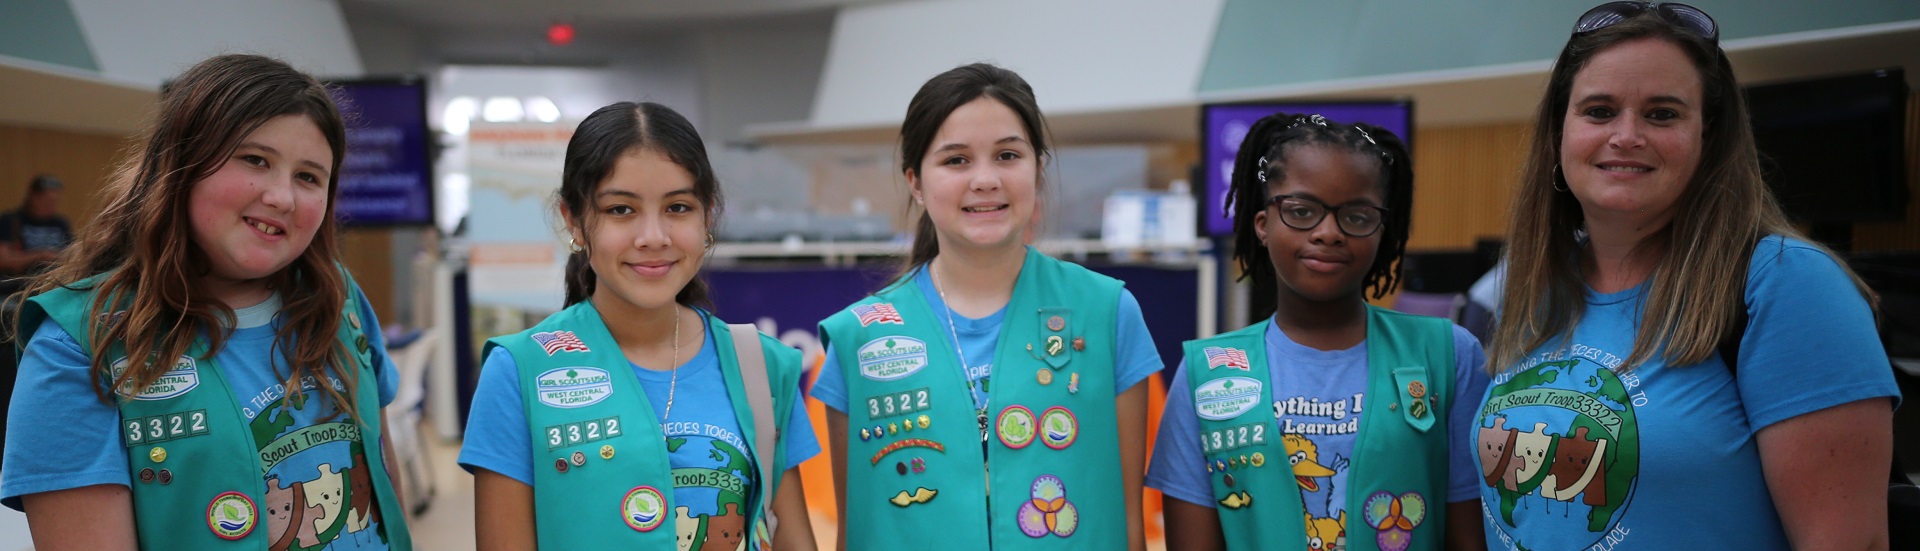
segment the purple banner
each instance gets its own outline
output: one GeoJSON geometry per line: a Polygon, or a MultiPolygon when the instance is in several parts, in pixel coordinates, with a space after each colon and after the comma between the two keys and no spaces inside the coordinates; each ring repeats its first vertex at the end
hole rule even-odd
{"type": "Polygon", "coordinates": [[[427,225],[434,223],[430,143],[427,125],[424,80],[405,80],[342,82],[333,83],[336,98],[347,124],[348,153],[342,163],[335,212],[343,224],[349,226],[427,225]]]}
{"type": "Polygon", "coordinates": [[[1253,124],[1263,117],[1281,112],[1300,114],[1319,114],[1331,121],[1348,124],[1362,122],[1378,126],[1394,132],[1411,147],[1412,106],[1410,102],[1378,102],[1222,104],[1204,106],[1201,145],[1203,149],[1204,193],[1200,210],[1208,235],[1232,234],[1232,222],[1224,208],[1235,157],[1242,142],[1253,124]]]}

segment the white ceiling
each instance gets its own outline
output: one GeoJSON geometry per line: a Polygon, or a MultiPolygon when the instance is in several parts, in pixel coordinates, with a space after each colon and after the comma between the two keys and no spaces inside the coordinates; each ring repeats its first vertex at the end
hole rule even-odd
{"type": "MultiPolygon", "coordinates": [[[[1199,106],[1206,103],[1285,100],[1411,98],[1418,127],[1448,127],[1529,120],[1539,100],[1552,61],[1544,60],[1496,66],[1198,94],[1189,101],[1096,110],[1056,110],[1047,112],[1048,123],[1058,144],[1085,144],[1124,142],[1190,142],[1198,139],[1199,106]]],[[[1904,22],[1734,40],[1724,44],[1743,85],[1797,79],[1891,67],[1904,67],[1910,87],[1920,91],[1920,21],[1904,22]]],[[[806,121],[753,126],[748,133],[767,143],[891,143],[897,136],[897,123],[877,125],[816,125],[806,121]]]]}
{"type": "Polygon", "coordinates": [[[384,13],[424,27],[492,29],[507,26],[523,25],[543,30],[548,24],[561,21],[597,25],[672,24],[746,17],[762,17],[882,2],[888,0],[512,0],[338,0],[343,8],[361,12],[384,13]]]}

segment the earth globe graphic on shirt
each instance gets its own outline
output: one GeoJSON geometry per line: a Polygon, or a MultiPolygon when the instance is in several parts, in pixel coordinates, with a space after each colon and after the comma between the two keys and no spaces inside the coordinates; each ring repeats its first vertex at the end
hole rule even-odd
{"type": "Polygon", "coordinates": [[[672,513],[679,549],[724,550],[740,549],[750,527],[746,524],[754,466],[740,448],[723,439],[699,435],[668,437],[667,446],[678,462],[690,457],[698,458],[693,465],[682,464],[672,469],[676,486],[674,507],[672,513]],[[695,446],[693,454],[684,454],[686,446],[695,446]]]}
{"type": "Polygon", "coordinates": [[[1487,503],[1492,525],[1525,547],[1524,534],[1545,533],[1566,534],[1587,533],[1599,543],[1623,517],[1637,486],[1640,441],[1633,401],[1619,376],[1602,365],[1583,358],[1544,362],[1497,379],[1477,417],[1474,443],[1484,483],[1498,495],[1498,501],[1487,503]]]}

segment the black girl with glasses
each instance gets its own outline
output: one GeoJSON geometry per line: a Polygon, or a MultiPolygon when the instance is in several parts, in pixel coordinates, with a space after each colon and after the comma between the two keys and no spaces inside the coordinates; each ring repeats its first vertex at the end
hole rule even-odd
{"type": "Polygon", "coordinates": [[[1146,484],[1163,492],[1168,539],[1184,549],[1482,549],[1478,482],[1467,441],[1476,401],[1487,385],[1482,348],[1469,332],[1443,319],[1399,313],[1367,305],[1366,296],[1383,297],[1397,287],[1399,262],[1407,240],[1413,190],[1409,151],[1397,136],[1376,126],[1341,124],[1316,115],[1277,114],[1257,121],[1242,144],[1234,165],[1228,209],[1234,216],[1236,262],[1253,285],[1277,297],[1273,317],[1241,330],[1186,343],[1184,360],[1172,382],[1146,484]]]}
{"type": "Polygon", "coordinates": [[[1872,292],[1832,252],[1808,240],[1788,222],[1763,182],[1743,99],[1712,17],[1688,5],[1613,1],[1580,16],[1549,77],[1512,209],[1508,236],[1506,285],[1490,347],[1491,388],[1481,402],[1472,437],[1481,472],[1487,541],[1507,549],[1887,549],[1886,479],[1891,457],[1891,406],[1899,394],[1874,327],[1872,292]]]}

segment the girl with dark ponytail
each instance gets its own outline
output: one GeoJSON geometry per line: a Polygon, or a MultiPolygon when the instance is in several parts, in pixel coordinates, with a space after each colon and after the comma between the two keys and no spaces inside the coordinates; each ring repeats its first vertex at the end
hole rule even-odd
{"type": "Polygon", "coordinates": [[[1257,121],[1237,153],[1227,205],[1234,218],[1234,256],[1245,280],[1277,297],[1272,318],[1240,330],[1186,343],[1184,359],[1171,384],[1146,485],[1163,491],[1168,539],[1187,549],[1442,549],[1481,549],[1476,472],[1465,434],[1486,381],[1480,344],[1464,329],[1442,319],[1404,314],[1368,305],[1366,297],[1382,298],[1394,290],[1408,233],[1413,190],[1410,154],[1399,136],[1368,124],[1342,124],[1317,115],[1276,114],[1257,121]]]}
{"type": "Polygon", "coordinates": [[[799,393],[800,353],[746,326],[724,324],[707,309],[707,290],[698,273],[710,248],[723,198],[702,141],[686,118],[661,104],[623,102],[600,108],[581,123],[569,141],[555,207],[568,232],[565,309],[524,332],[490,339],[460,462],[475,475],[478,543],[481,549],[652,549],[716,546],[727,549],[812,549],[814,545],[797,465],[820,451],[799,393]],[[696,469],[708,476],[675,476],[684,469],[696,469]]]}
{"type": "Polygon", "coordinates": [[[1031,87],[1014,72],[984,63],[955,68],[928,80],[910,102],[900,135],[902,170],[920,212],[907,270],[898,280],[820,323],[828,357],[811,394],[827,405],[846,549],[1141,549],[1140,484],[1144,452],[1146,388],[1138,383],[1162,367],[1134,298],[1119,281],[1041,254],[1026,244],[1039,202],[1048,136],[1031,87]]]}

